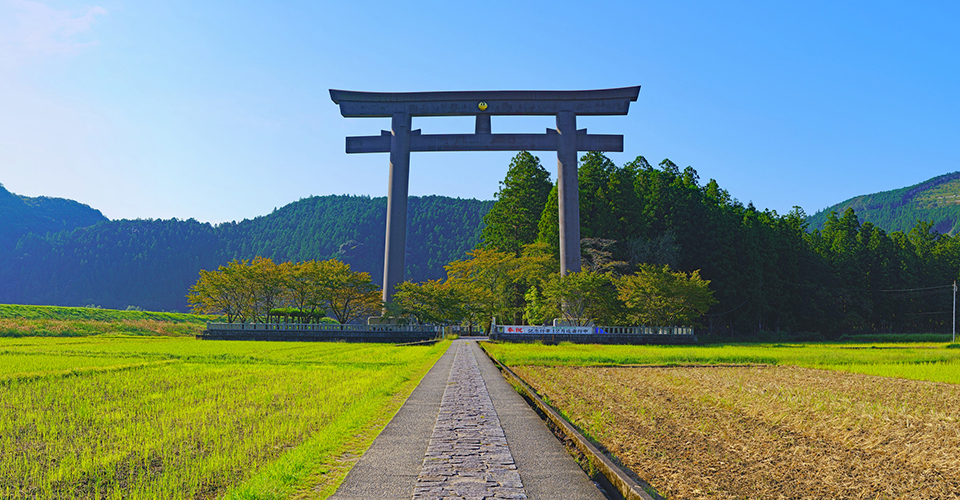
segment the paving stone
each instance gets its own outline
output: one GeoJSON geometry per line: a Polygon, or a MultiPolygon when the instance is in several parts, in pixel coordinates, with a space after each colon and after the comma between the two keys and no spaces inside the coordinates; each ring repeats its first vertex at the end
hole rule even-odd
{"type": "Polygon", "coordinates": [[[516,465],[472,350],[467,343],[461,342],[458,346],[435,425],[413,495],[413,500],[472,499],[503,499],[522,500],[527,498],[516,465]]]}

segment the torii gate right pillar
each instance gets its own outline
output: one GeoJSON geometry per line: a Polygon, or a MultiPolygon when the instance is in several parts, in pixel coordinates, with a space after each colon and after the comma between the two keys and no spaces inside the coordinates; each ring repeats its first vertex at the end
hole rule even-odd
{"type": "Polygon", "coordinates": [[[560,260],[560,275],[564,276],[571,272],[581,272],[580,226],[578,174],[577,165],[577,141],[576,114],[570,111],[561,111],[556,115],[557,130],[559,134],[559,140],[557,152],[558,164],[558,185],[560,260]]]}

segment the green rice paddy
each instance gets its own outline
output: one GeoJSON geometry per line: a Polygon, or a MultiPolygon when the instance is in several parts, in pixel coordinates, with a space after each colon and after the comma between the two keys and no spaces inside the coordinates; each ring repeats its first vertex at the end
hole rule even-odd
{"type": "Polygon", "coordinates": [[[886,344],[795,344],[676,346],[642,346],[562,344],[558,345],[485,343],[483,348],[506,365],[577,366],[658,365],[731,365],[752,364],[789,365],[909,379],[954,383],[960,383],[960,349],[949,348],[942,343],[886,344]]]}
{"type": "Polygon", "coordinates": [[[163,337],[94,336],[78,338],[0,337],[0,498],[125,498],[148,499],[189,498],[290,498],[306,492],[323,497],[333,492],[348,468],[343,457],[361,454],[449,344],[399,347],[387,344],[223,342],[163,337]]]}

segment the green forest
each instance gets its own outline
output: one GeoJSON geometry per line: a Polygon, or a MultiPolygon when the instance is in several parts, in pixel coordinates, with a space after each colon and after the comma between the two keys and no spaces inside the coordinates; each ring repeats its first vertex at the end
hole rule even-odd
{"type": "MultiPolygon", "coordinates": [[[[698,320],[704,335],[754,337],[777,334],[814,339],[861,333],[950,332],[952,285],[960,270],[960,240],[950,234],[954,223],[932,217],[951,208],[954,189],[960,190],[960,174],[951,174],[900,190],[872,195],[861,206],[881,209],[864,211],[854,206],[809,217],[797,206],[787,215],[741,203],[712,179],[702,183],[696,170],[664,160],[654,167],[642,156],[618,166],[601,153],[585,153],[579,164],[582,250],[585,270],[626,277],[647,264],[701,277],[709,283],[713,304],[698,320]],[[915,219],[905,229],[888,231],[869,218],[885,221],[915,219]],[[905,215],[910,207],[925,209],[905,215]]],[[[121,309],[132,306],[159,311],[187,311],[186,295],[202,270],[213,270],[236,259],[270,258],[276,263],[337,259],[381,282],[386,199],[360,196],[308,197],[252,220],[214,225],[191,220],[106,220],[97,210],[69,200],[21,197],[0,189],[0,303],[90,305],[121,309]]],[[[468,258],[466,253],[477,249],[517,254],[528,245],[537,243],[556,259],[558,251],[557,191],[536,156],[522,152],[514,158],[494,200],[483,201],[431,196],[409,199],[406,276],[412,283],[447,278],[446,264],[468,258]]],[[[513,290],[517,318],[522,317],[527,289],[513,290]]]]}
{"type": "MultiPolygon", "coordinates": [[[[26,224],[11,225],[8,220],[23,221],[3,211],[2,226],[6,240],[0,252],[0,303],[81,306],[91,305],[122,310],[130,306],[156,311],[187,311],[186,295],[201,269],[213,270],[235,259],[250,260],[260,256],[279,262],[336,259],[349,263],[354,270],[368,272],[376,284],[382,280],[386,199],[361,196],[328,196],[305,198],[253,220],[215,225],[194,220],[107,220],[100,215],[96,220],[81,219],[90,208],[75,202],[53,216],[32,218],[46,223],[28,232],[26,224]]],[[[483,217],[494,202],[436,196],[409,197],[406,278],[417,281],[443,277],[445,264],[462,257],[479,243],[483,217]]],[[[19,213],[35,213],[21,198],[19,213]]]]}
{"type": "MultiPolygon", "coordinates": [[[[719,336],[755,336],[787,331],[795,338],[834,338],[840,335],[873,332],[950,332],[952,285],[960,270],[960,238],[938,232],[931,221],[919,221],[907,231],[886,232],[870,222],[862,222],[853,209],[828,214],[821,228],[810,230],[806,214],[797,206],[788,215],[738,202],[713,179],[702,184],[694,167],[681,168],[666,158],[655,168],[642,156],[619,167],[601,153],[590,152],[581,157],[579,168],[582,250],[585,270],[628,275],[647,263],[698,275],[709,281],[715,303],[700,320],[703,334],[719,336]]],[[[543,198],[545,186],[538,158],[523,152],[515,160],[497,197],[497,204],[487,217],[484,246],[509,252],[536,241],[549,245],[557,258],[557,192],[555,187],[543,198]],[[540,199],[541,215],[528,202],[540,199]]]]}
{"type": "Polygon", "coordinates": [[[42,235],[88,226],[108,220],[101,212],[78,202],[61,198],[39,197],[34,198],[16,195],[6,190],[0,183],[0,259],[8,257],[20,238],[30,233],[42,235]]]}

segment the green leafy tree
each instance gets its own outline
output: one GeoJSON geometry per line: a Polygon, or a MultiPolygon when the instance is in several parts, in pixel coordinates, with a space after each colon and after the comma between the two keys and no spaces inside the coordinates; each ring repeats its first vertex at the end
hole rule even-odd
{"type": "Polygon", "coordinates": [[[267,322],[271,311],[284,305],[288,296],[284,275],[287,270],[287,266],[279,266],[270,259],[257,256],[250,264],[248,272],[249,276],[247,284],[251,289],[252,300],[251,315],[253,320],[259,322],[267,322]]]}
{"type": "Polygon", "coordinates": [[[514,284],[524,293],[529,288],[535,286],[541,287],[549,279],[552,274],[559,272],[559,263],[552,254],[548,245],[542,242],[534,242],[523,247],[510,272],[510,277],[514,284]]]}
{"type": "Polygon", "coordinates": [[[538,224],[538,229],[537,242],[541,242],[547,245],[551,252],[559,262],[559,202],[558,187],[555,182],[549,193],[545,206],[538,224]]]}
{"type": "Polygon", "coordinates": [[[211,314],[226,314],[228,321],[269,321],[273,311],[283,311],[284,315],[291,316],[286,308],[292,306],[299,318],[322,318],[327,310],[339,323],[349,323],[368,315],[374,314],[382,308],[378,287],[371,281],[368,273],[351,271],[349,264],[334,260],[276,264],[270,259],[258,257],[251,261],[235,261],[214,271],[200,270],[200,277],[188,294],[188,301],[196,312],[211,314]]]}
{"type": "Polygon", "coordinates": [[[493,317],[502,318],[514,318],[516,311],[512,298],[513,288],[512,273],[517,266],[517,258],[513,253],[479,248],[468,253],[469,259],[454,261],[447,265],[448,282],[469,294],[472,302],[476,304],[485,322],[493,317]]]}
{"type": "Polygon", "coordinates": [[[200,277],[195,285],[191,287],[187,296],[188,302],[196,314],[224,314],[229,322],[239,321],[243,322],[252,317],[255,300],[250,261],[233,260],[225,266],[221,266],[215,271],[200,270],[200,277]]]}
{"type": "Polygon", "coordinates": [[[535,325],[547,324],[554,318],[560,317],[561,313],[559,308],[555,302],[546,299],[538,286],[531,286],[525,294],[525,300],[524,319],[528,324],[535,325]]]}
{"type": "Polygon", "coordinates": [[[616,205],[611,198],[613,194],[610,183],[616,176],[618,169],[614,163],[601,152],[588,152],[580,158],[578,169],[579,197],[581,232],[581,238],[597,238],[616,239],[615,235],[619,228],[616,213],[616,205]]]}
{"type": "Polygon", "coordinates": [[[200,270],[200,277],[195,285],[191,287],[187,295],[188,303],[195,314],[224,314],[230,323],[242,317],[242,311],[238,304],[232,300],[230,286],[223,272],[225,266],[221,266],[219,271],[200,270]]]}
{"type": "Polygon", "coordinates": [[[326,300],[325,293],[327,276],[324,271],[324,264],[314,260],[304,262],[289,264],[285,276],[288,300],[291,306],[297,309],[300,317],[309,317],[325,310],[326,300]]]}
{"type": "Polygon", "coordinates": [[[323,295],[327,301],[327,307],[332,317],[342,324],[349,323],[365,317],[374,315],[381,311],[383,305],[379,287],[372,282],[369,273],[351,271],[349,264],[334,260],[324,261],[326,265],[324,272],[325,278],[323,295]]]}
{"type": "Polygon", "coordinates": [[[422,283],[404,282],[398,285],[394,298],[394,303],[390,305],[392,317],[411,317],[418,323],[423,324],[428,323],[446,325],[459,325],[465,323],[475,324],[478,319],[475,314],[477,308],[469,295],[470,290],[459,286],[455,283],[431,280],[422,283]]]}
{"type": "Polygon", "coordinates": [[[484,218],[485,226],[482,232],[483,246],[489,249],[513,253],[519,255],[522,246],[533,242],[537,238],[539,222],[552,186],[549,174],[540,163],[540,159],[525,151],[521,151],[512,160],[505,178],[500,184],[500,190],[495,194],[496,202],[484,218]]]}
{"type": "Polygon", "coordinates": [[[665,265],[661,267],[648,264],[641,264],[636,274],[619,277],[615,282],[619,298],[625,306],[625,316],[632,324],[655,326],[691,326],[716,302],[709,287],[710,282],[701,278],[698,270],[691,273],[673,272],[665,265]]]}
{"type": "Polygon", "coordinates": [[[536,303],[528,312],[529,317],[543,318],[544,313],[559,311],[564,320],[578,326],[588,325],[592,323],[612,325],[619,322],[622,310],[611,275],[587,271],[569,273],[565,276],[553,275],[544,287],[543,294],[546,303],[538,307],[536,303]]]}

